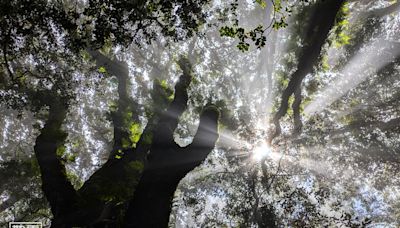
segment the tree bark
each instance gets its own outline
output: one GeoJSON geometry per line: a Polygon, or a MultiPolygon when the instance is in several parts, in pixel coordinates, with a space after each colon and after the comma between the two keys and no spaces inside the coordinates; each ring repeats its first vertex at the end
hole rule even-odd
{"type": "MultiPolygon", "coordinates": [[[[88,226],[101,227],[106,226],[120,226],[124,224],[114,216],[125,209],[125,202],[129,201],[135,192],[134,198],[130,203],[130,208],[125,214],[128,228],[130,224],[131,215],[139,216],[134,221],[135,227],[150,227],[155,218],[147,220],[143,211],[156,209],[157,225],[167,226],[171,207],[171,203],[174,192],[180,180],[190,171],[201,163],[213,148],[218,137],[217,128],[219,113],[216,108],[208,107],[202,112],[198,131],[191,145],[182,149],[174,142],[173,133],[178,124],[179,117],[186,110],[188,98],[187,90],[192,78],[191,65],[187,60],[181,59],[179,64],[184,72],[175,86],[175,96],[168,108],[161,116],[150,120],[135,148],[127,148],[122,150],[123,154],[121,158],[110,157],[108,161],[88,179],[76,193],[72,186],[66,187],[64,181],[69,183],[67,178],[58,176],[52,178],[64,183],[64,187],[57,190],[63,198],[63,204],[56,204],[53,195],[57,191],[46,191],[45,194],[51,203],[55,218],[52,224],[53,227],[88,226]],[[144,135],[153,135],[153,141],[149,143],[144,135]],[[141,178],[141,171],[144,164],[145,170],[141,178]],[[144,161],[149,151],[148,161],[144,161]],[[71,192],[61,192],[61,189],[71,192]]],[[[60,129],[68,107],[60,108],[60,103],[55,102],[50,114],[55,115],[55,110],[62,111],[54,118],[49,118],[49,124],[56,125],[56,129],[60,129]]],[[[53,156],[52,163],[65,169],[56,155],[57,147],[63,143],[63,139],[53,138],[48,139],[53,145],[52,150],[48,152],[53,156]]],[[[127,90],[122,85],[119,89],[120,99],[128,98],[123,94],[127,90]]],[[[54,167],[42,172],[46,176],[54,167]]],[[[118,72],[118,68],[113,72],[122,74],[126,76],[126,72],[118,72]]],[[[96,57],[101,60],[104,56],[96,57]]],[[[114,137],[121,137],[115,133],[114,137]]],[[[119,79],[119,84],[124,82],[119,79]]],[[[48,180],[43,182],[51,183],[48,180]]]]}
{"type": "Polygon", "coordinates": [[[50,98],[48,118],[37,139],[34,147],[34,151],[40,167],[43,191],[50,205],[52,213],[54,217],[52,224],[52,227],[66,227],[58,223],[58,218],[74,210],[77,202],[77,195],[75,190],[66,175],[66,170],[64,165],[60,160],[57,151],[62,146],[67,135],[61,128],[67,112],[68,105],[61,98],[50,98]]]}
{"type": "Polygon", "coordinates": [[[214,147],[218,136],[217,130],[219,113],[215,108],[206,108],[201,115],[200,120],[199,129],[190,146],[181,149],[173,140],[167,142],[162,139],[161,144],[154,144],[150,153],[150,157],[146,168],[134,194],[134,197],[126,214],[126,222],[125,227],[167,227],[171,210],[173,195],[180,181],[185,175],[203,162],[214,147]]]}
{"type": "Polygon", "coordinates": [[[286,115],[289,104],[289,99],[291,95],[295,93],[301,85],[302,81],[306,75],[312,72],[314,66],[317,62],[324,43],[328,37],[329,32],[334,25],[336,16],[344,2],[344,0],[326,0],[318,3],[310,18],[310,23],[306,31],[304,42],[305,46],[299,58],[297,69],[292,76],[286,88],[282,93],[281,102],[278,110],[274,117],[273,121],[275,125],[275,131],[268,140],[269,143],[281,133],[280,124],[280,119],[286,115]]]}
{"type": "Polygon", "coordinates": [[[188,95],[187,90],[192,78],[191,66],[187,59],[181,59],[179,63],[183,73],[175,87],[175,94],[174,99],[168,108],[162,116],[154,132],[154,140],[146,161],[145,170],[135,191],[134,196],[129,205],[125,218],[125,227],[167,227],[171,210],[171,206],[174,193],[180,180],[189,172],[199,165],[204,160],[214,147],[218,136],[218,123],[219,113],[216,108],[208,107],[201,114],[199,127],[191,145],[184,148],[179,147],[175,142],[173,137],[173,133],[178,124],[179,118],[187,107],[188,95]]]}
{"type": "MultiPolygon", "coordinates": [[[[100,51],[87,50],[96,62],[96,67],[104,67],[109,74],[116,77],[118,81],[118,96],[117,109],[111,113],[112,120],[114,128],[114,143],[113,148],[109,156],[111,160],[116,154],[118,150],[123,150],[127,141],[129,141],[129,126],[127,126],[125,114],[128,112],[134,113],[139,105],[128,95],[129,76],[129,72],[128,65],[124,62],[116,60],[113,60],[99,52],[100,51]]],[[[134,115],[127,121],[138,121],[137,116],[139,115],[134,115]]]]}

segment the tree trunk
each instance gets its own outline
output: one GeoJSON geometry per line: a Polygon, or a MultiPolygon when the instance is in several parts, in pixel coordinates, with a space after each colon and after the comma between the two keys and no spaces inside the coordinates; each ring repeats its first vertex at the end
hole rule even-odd
{"type": "Polygon", "coordinates": [[[125,227],[167,227],[173,199],[174,193],[180,181],[188,173],[203,162],[214,147],[215,143],[218,138],[218,121],[219,113],[215,108],[209,107],[204,110],[200,118],[199,128],[195,137],[191,145],[182,149],[169,137],[171,141],[167,142],[162,140],[162,144],[154,144],[149,155],[155,155],[149,157],[148,163],[141,179],[137,187],[132,201],[126,214],[126,222],[125,227]]]}
{"type": "Polygon", "coordinates": [[[203,110],[200,119],[199,127],[191,145],[184,148],[179,147],[175,142],[173,137],[173,133],[178,124],[180,117],[187,107],[188,96],[187,89],[192,79],[191,65],[188,60],[182,58],[179,63],[183,73],[175,87],[175,94],[174,99],[168,108],[161,117],[154,131],[154,139],[145,166],[145,170],[140,180],[125,216],[125,227],[167,227],[174,193],[179,182],[185,175],[199,165],[204,160],[214,147],[218,136],[218,126],[219,111],[214,107],[208,107],[203,110]]]}
{"type": "Polygon", "coordinates": [[[67,104],[61,99],[52,97],[54,98],[49,98],[51,101],[49,105],[49,111],[48,118],[40,134],[36,140],[34,151],[40,167],[43,191],[50,205],[52,213],[54,217],[52,224],[52,227],[65,227],[57,223],[59,217],[69,213],[75,209],[77,197],[76,192],[72,185],[66,176],[66,171],[65,167],[60,160],[58,153],[62,152],[64,141],[67,135],[61,129],[67,110],[67,104]]]}

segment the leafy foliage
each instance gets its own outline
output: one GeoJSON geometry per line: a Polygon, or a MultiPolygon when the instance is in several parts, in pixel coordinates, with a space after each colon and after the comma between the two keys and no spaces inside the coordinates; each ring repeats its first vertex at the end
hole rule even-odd
{"type": "MultiPolygon", "coordinates": [[[[35,141],[49,118],[49,106],[57,101],[68,109],[64,120],[54,128],[45,128],[44,132],[57,138],[53,153],[65,168],[64,175],[82,197],[76,214],[90,221],[96,213],[108,216],[103,222],[110,225],[123,224],[124,213],[148,161],[127,160],[141,153],[146,154],[153,143],[167,137],[158,137],[162,133],[153,131],[162,112],[180,95],[172,87],[186,68],[180,69],[176,56],[185,55],[193,66],[193,81],[188,88],[188,106],[180,117],[174,132],[169,132],[168,139],[174,146],[165,151],[172,151],[190,144],[197,130],[198,117],[206,104],[215,104],[222,112],[218,128],[221,133],[218,144],[204,163],[183,178],[173,201],[172,225],[232,227],[279,226],[304,227],[330,226],[361,227],[378,225],[399,226],[399,165],[399,99],[398,14],[385,10],[399,3],[376,1],[359,1],[344,5],[336,17],[335,24],[311,68],[299,87],[302,95],[299,107],[303,129],[297,136],[291,133],[294,128],[296,96],[289,96],[285,116],[281,118],[282,134],[273,141],[266,156],[259,160],[253,158],[254,151],[263,144],[273,128],[268,122],[279,107],[282,91],[290,85],[293,74],[299,67],[305,48],[313,43],[306,39],[305,27],[321,21],[309,19],[316,5],[325,1],[254,1],[253,5],[237,1],[229,2],[219,26],[205,27],[218,5],[204,5],[205,1],[144,1],[134,2],[92,1],[15,1],[1,2],[0,12],[5,19],[0,21],[1,56],[0,87],[1,116],[0,123],[0,178],[5,184],[0,187],[0,208],[8,208],[0,213],[4,225],[9,220],[40,220],[48,224],[53,217],[40,187],[40,168],[33,156],[35,141]],[[323,107],[312,114],[308,109],[320,99],[323,107]],[[109,59],[105,62],[95,58],[93,48],[109,59]],[[350,65],[355,66],[347,75],[343,73],[350,65]],[[330,100],[329,92],[341,96],[330,100]],[[369,55],[368,47],[372,47],[373,55],[369,55]],[[365,78],[355,83],[360,76],[365,78]]],[[[160,130],[173,131],[167,127],[160,130]]]]}
{"type": "MultiPolygon", "coordinates": [[[[274,0],[269,1],[261,0],[254,0],[262,9],[266,9],[269,4],[273,6],[267,8],[272,11],[272,15],[271,23],[266,26],[261,24],[252,29],[246,29],[240,26],[239,23],[238,17],[236,12],[238,7],[238,1],[231,3],[231,7],[229,9],[231,12],[233,17],[231,26],[227,25],[222,26],[219,31],[221,36],[226,37],[237,38],[239,41],[236,47],[243,52],[248,51],[251,43],[255,45],[255,47],[259,49],[265,46],[267,40],[266,33],[271,27],[275,30],[286,28],[288,26],[287,19],[292,13],[292,8],[294,7],[294,4],[301,4],[310,2],[307,0],[302,0],[296,1],[293,5],[290,1],[274,0]]],[[[271,13],[267,9],[267,14],[271,13]]]]}

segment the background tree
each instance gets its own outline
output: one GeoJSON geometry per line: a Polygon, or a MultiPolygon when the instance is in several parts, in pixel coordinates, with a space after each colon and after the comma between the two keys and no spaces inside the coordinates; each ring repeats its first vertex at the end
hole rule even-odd
{"type": "Polygon", "coordinates": [[[4,221],[24,219],[53,219],[53,226],[70,225],[145,225],[153,222],[167,224],[171,200],[173,204],[170,225],[183,226],[314,226],[322,224],[329,226],[361,226],[370,223],[397,226],[396,190],[398,186],[396,158],[398,129],[395,124],[398,114],[396,107],[397,98],[398,52],[398,26],[397,3],[371,2],[312,1],[294,5],[290,2],[282,2],[280,6],[282,15],[293,13],[286,29],[275,31],[266,27],[280,20],[264,12],[276,12],[278,2],[230,3],[199,5],[203,12],[187,6],[197,2],[145,2],[128,4],[104,2],[29,2],[10,1],[4,14],[2,40],[3,45],[2,102],[6,107],[2,124],[2,176],[7,183],[37,178],[40,169],[45,195],[51,207],[46,207],[37,184],[27,185],[22,182],[3,188],[1,195],[4,221]],[[198,143],[198,138],[209,130],[201,124],[197,132],[197,121],[211,115],[212,128],[216,129],[216,113],[213,108],[202,111],[209,104],[215,104],[221,111],[218,143],[206,160],[204,156],[213,148],[215,132],[208,143],[198,143]],[[166,195],[156,195],[163,206],[154,220],[138,214],[155,206],[148,192],[167,188],[166,195]],[[224,27],[202,27],[201,14],[210,25],[218,23],[218,16],[205,17],[205,10],[240,20],[224,27]],[[185,162],[187,151],[197,151],[201,144],[206,147],[202,157],[190,156],[193,160],[184,167],[170,162],[185,162]],[[172,196],[180,179],[204,158],[202,165],[188,174],[182,181],[173,201],[172,196]],[[279,121],[280,134],[273,134],[276,129],[267,123],[279,121]],[[17,164],[22,167],[11,176],[6,174],[17,164]],[[257,50],[263,43],[263,36],[269,34],[264,49],[257,50]],[[163,112],[172,108],[179,103],[179,112],[163,112]],[[164,31],[164,36],[155,37],[153,31],[164,31]],[[201,32],[189,39],[191,29],[201,32]],[[136,184],[142,201],[135,197],[136,184]],[[183,53],[192,65],[179,58],[183,53]],[[36,189],[22,192],[19,196],[16,189],[36,189]],[[183,24],[192,19],[198,22],[189,25],[183,24]],[[221,38],[221,33],[237,39],[221,38]],[[193,75],[193,81],[188,85],[188,75],[193,75]],[[177,168],[165,170],[161,164],[177,168]],[[254,32],[261,22],[266,26],[254,32]],[[318,31],[318,37],[307,31],[318,31]],[[32,176],[23,174],[33,169],[32,176]],[[224,34],[233,27],[233,34],[224,34]],[[323,15],[323,20],[312,20],[323,15]],[[138,178],[144,169],[143,179],[138,178]],[[216,213],[222,208],[225,214],[216,213]],[[26,21],[38,21],[30,25],[26,21]]]}

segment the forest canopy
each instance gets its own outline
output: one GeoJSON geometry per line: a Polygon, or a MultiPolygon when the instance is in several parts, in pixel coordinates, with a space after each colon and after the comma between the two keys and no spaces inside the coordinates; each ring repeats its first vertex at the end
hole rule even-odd
{"type": "Polygon", "coordinates": [[[257,0],[237,1],[202,0],[144,1],[72,0],[57,1],[37,0],[0,1],[0,224],[5,226],[12,221],[36,221],[54,227],[400,227],[400,180],[397,174],[400,169],[400,2],[385,0],[257,0]]]}

